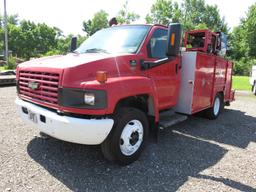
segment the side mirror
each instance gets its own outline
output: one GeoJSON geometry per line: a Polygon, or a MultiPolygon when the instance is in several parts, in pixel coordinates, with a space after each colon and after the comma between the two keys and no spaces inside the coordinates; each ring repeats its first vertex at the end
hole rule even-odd
{"type": "Polygon", "coordinates": [[[77,45],[77,37],[72,37],[71,42],[70,50],[72,53],[75,49],[76,51],[77,45]]]}
{"type": "Polygon", "coordinates": [[[167,56],[176,56],[178,55],[180,50],[181,36],[182,31],[181,24],[179,23],[170,23],[168,27],[168,35],[167,52],[167,56]]]}

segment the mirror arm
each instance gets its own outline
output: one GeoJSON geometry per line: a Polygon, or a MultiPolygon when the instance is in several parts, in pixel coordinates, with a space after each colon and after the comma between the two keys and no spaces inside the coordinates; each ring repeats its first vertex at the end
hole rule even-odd
{"type": "Polygon", "coordinates": [[[71,42],[70,48],[70,52],[72,52],[76,50],[77,48],[77,37],[72,37],[71,42]]]}
{"type": "Polygon", "coordinates": [[[171,61],[175,59],[176,57],[171,56],[169,57],[168,57],[154,61],[149,61],[141,60],[141,70],[145,70],[153,68],[166,63],[171,61]]]}

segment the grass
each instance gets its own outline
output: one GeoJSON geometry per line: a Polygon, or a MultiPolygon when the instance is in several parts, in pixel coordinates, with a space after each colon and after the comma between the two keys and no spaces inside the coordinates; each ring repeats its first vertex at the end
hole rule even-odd
{"type": "Polygon", "coordinates": [[[238,90],[246,90],[250,91],[251,89],[251,85],[249,83],[249,77],[245,76],[233,76],[233,89],[238,90]]]}
{"type": "Polygon", "coordinates": [[[5,70],[5,66],[0,66],[0,71],[1,71],[5,70]]]}

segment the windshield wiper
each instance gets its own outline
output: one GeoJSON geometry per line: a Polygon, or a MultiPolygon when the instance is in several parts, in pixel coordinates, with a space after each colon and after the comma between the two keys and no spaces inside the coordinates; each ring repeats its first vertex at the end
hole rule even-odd
{"type": "Polygon", "coordinates": [[[88,49],[83,52],[86,53],[105,53],[109,54],[109,52],[107,50],[98,48],[91,48],[93,49],[88,49]]]}

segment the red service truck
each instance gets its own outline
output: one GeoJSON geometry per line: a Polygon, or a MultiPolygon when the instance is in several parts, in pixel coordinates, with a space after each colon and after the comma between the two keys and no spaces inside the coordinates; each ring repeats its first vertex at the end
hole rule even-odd
{"type": "Polygon", "coordinates": [[[156,135],[160,127],[166,128],[178,122],[185,120],[188,116],[202,111],[210,119],[216,119],[223,109],[225,105],[229,105],[234,98],[234,93],[231,89],[232,79],[232,63],[223,58],[226,48],[226,36],[222,33],[214,33],[208,30],[199,30],[187,32],[183,44],[186,48],[181,49],[181,42],[182,30],[180,24],[173,23],[168,26],[158,25],[120,25],[100,30],[90,37],[76,49],[76,38],[71,41],[71,52],[66,55],[47,57],[31,60],[17,66],[17,88],[18,96],[16,102],[21,117],[25,122],[37,126],[42,133],[61,140],[80,144],[95,145],[99,144],[106,159],[122,165],[131,163],[137,159],[145,146],[149,134],[156,135]]]}

